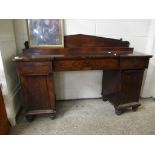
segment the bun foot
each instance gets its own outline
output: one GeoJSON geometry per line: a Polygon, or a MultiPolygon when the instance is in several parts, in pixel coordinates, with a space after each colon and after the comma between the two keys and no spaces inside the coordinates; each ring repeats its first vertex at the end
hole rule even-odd
{"type": "Polygon", "coordinates": [[[53,120],[56,118],[56,114],[52,114],[51,116],[50,114],[50,119],[53,120]]]}
{"type": "Polygon", "coordinates": [[[138,106],[133,106],[132,109],[132,111],[137,111],[138,110],[138,106]]]}
{"type": "Polygon", "coordinates": [[[108,99],[107,98],[103,98],[103,101],[108,101],[108,99]]]}
{"type": "Polygon", "coordinates": [[[116,116],[117,115],[121,115],[123,112],[123,110],[117,109],[115,109],[116,116]]]}
{"type": "Polygon", "coordinates": [[[26,115],[26,119],[28,122],[32,122],[34,120],[34,116],[28,115],[27,117],[26,115]]]}
{"type": "Polygon", "coordinates": [[[105,97],[103,96],[102,96],[102,100],[105,101],[109,100],[105,97]]]}

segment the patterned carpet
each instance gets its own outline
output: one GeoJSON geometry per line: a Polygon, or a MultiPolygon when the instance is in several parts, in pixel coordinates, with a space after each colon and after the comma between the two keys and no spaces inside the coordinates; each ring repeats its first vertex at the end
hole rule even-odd
{"type": "Polygon", "coordinates": [[[86,100],[61,101],[58,102],[57,115],[56,119],[52,120],[48,117],[36,117],[33,122],[30,123],[26,121],[22,111],[19,116],[17,121],[17,125],[11,129],[11,134],[24,135],[42,135],[40,134],[48,135],[55,134],[59,135],[65,134],[70,135],[74,134],[79,135],[96,135],[94,134],[100,135],[104,134],[113,135],[135,135],[155,134],[155,101],[152,99],[143,99],[140,101],[142,104],[139,108],[137,112],[134,112],[130,109],[126,110],[126,112],[119,116],[115,114],[113,106],[108,102],[104,102],[100,99],[90,99],[86,100]]]}

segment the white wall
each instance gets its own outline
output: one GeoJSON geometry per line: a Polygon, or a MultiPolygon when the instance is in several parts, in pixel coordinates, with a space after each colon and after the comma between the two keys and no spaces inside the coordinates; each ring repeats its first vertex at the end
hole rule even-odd
{"type": "MultiPolygon", "coordinates": [[[[145,53],[148,49],[149,45],[148,38],[149,32],[150,30],[151,20],[139,20],[133,19],[135,20],[65,20],[65,35],[76,34],[84,34],[100,36],[119,39],[122,38],[125,40],[129,41],[131,43],[131,47],[134,47],[135,51],[139,52],[143,52],[145,53]]],[[[57,99],[67,99],[88,98],[92,98],[101,97],[101,87],[102,75],[102,71],[83,71],[85,72],[79,71],[81,72],[65,72],[55,73],[55,79],[56,91],[57,99]]],[[[24,41],[27,40],[27,35],[26,24],[25,20],[14,20],[16,40],[17,42],[17,48],[19,52],[20,52],[23,47],[24,49],[24,41]]]]}
{"type": "Polygon", "coordinates": [[[145,97],[151,97],[155,98],[155,20],[151,20],[150,29],[149,28],[148,39],[147,50],[146,50],[148,54],[150,54],[154,56],[151,60],[149,64],[149,67],[147,73],[145,73],[145,77],[146,77],[143,82],[143,87],[142,96],[145,97]]]}
{"type": "Polygon", "coordinates": [[[9,120],[12,125],[15,125],[16,121],[15,120],[16,115],[20,105],[19,99],[17,93],[18,95],[19,90],[18,77],[17,79],[16,69],[14,63],[13,64],[12,59],[16,54],[16,46],[14,32],[13,24],[13,20],[0,20],[0,82],[2,85],[2,89],[4,97],[5,106],[6,106],[7,115],[9,120]]]}

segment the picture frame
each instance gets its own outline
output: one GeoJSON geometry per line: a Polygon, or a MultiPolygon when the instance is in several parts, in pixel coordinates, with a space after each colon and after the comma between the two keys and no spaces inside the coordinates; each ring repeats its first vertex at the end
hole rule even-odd
{"type": "Polygon", "coordinates": [[[29,19],[28,18],[27,23],[28,39],[30,49],[31,48],[63,48],[64,46],[64,20],[62,19],[29,19]]]}

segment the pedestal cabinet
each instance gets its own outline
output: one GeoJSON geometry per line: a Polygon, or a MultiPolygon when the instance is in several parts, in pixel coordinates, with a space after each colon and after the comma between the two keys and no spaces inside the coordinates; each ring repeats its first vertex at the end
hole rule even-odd
{"type": "Polygon", "coordinates": [[[121,70],[109,71],[111,70],[103,71],[103,73],[102,90],[103,100],[108,100],[114,105],[116,113],[120,115],[123,111],[122,110],[128,107],[132,107],[133,111],[137,110],[138,106],[140,105],[139,101],[141,88],[143,76],[144,69],[129,70],[131,69],[127,70],[121,70]]]}
{"type": "Polygon", "coordinates": [[[51,118],[54,118],[55,116],[56,111],[55,102],[54,87],[53,77],[52,72],[52,62],[36,61],[35,62],[31,61],[29,62],[18,62],[17,65],[20,76],[20,79],[23,93],[25,110],[25,114],[28,121],[30,121],[32,120],[34,115],[43,114],[47,114],[51,116],[51,118]]]}

